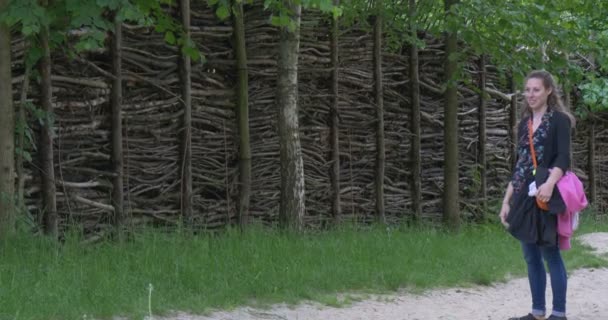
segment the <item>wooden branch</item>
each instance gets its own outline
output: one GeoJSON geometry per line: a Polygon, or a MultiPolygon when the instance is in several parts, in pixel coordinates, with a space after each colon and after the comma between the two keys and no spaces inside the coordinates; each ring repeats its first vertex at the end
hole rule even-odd
{"type": "Polygon", "coordinates": [[[104,187],[108,187],[109,185],[108,183],[104,183],[97,181],[77,182],[71,182],[59,180],[57,180],[57,184],[65,187],[76,188],[93,188],[102,186],[104,187]]]}
{"type": "Polygon", "coordinates": [[[98,81],[89,79],[81,79],[75,78],[56,75],[51,75],[50,79],[55,82],[59,82],[67,84],[72,84],[91,87],[104,89],[108,89],[109,88],[108,84],[102,81],[98,81]]]}
{"type": "Polygon", "coordinates": [[[496,96],[505,101],[511,102],[510,101],[514,98],[512,97],[516,95],[520,93],[518,92],[507,94],[503,93],[494,89],[487,87],[486,86],[485,90],[488,94],[496,96]]]}
{"type": "Polygon", "coordinates": [[[91,206],[105,211],[114,212],[114,207],[111,205],[101,203],[91,200],[82,197],[77,195],[72,194],[70,197],[73,200],[77,202],[91,206]]]}

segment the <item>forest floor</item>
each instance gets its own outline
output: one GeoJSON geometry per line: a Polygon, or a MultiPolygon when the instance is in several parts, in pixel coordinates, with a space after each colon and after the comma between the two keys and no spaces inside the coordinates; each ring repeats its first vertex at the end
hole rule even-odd
{"type": "MultiPolygon", "coordinates": [[[[430,290],[419,294],[404,292],[394,294],[362,296],[360,300],[337,307],[329,306],[314,302],[304,302],[295,306],[281,304],[273,305],[268,308],[241,307],[230,311],[216,311],[204,316],[179,313],[161,319],[166,320],[276,320],[280,319],[295,320],[348,320],[401,319],[406,320],[429,319],[460,320],[471,319],[475,320],[494,319],[501,320],[516,316],[522,316],[529,312],[531,303],[527,278],[515,278],[506,282],[487,286],[430,290]]],[[[578,269],[569,273],[567,306],[568,320],[608,319],[608,268],[595,268],[591,269],[578,269]]],[[[604,255],[608,254],[608,233],[592,233],[583,235],[578,238],[582,242],[594,248],[596,253],[604,255]]],[[[547,298],[548,314],[551,310],[551,291],[548,283],[547,298]]],[[[353,295],[345,295],[346,299],[352,299],[353,295]]]]}

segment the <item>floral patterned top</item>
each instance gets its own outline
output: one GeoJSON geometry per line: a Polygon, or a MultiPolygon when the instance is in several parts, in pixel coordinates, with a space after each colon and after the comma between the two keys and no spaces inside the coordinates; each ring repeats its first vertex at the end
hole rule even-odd
{"type": "MultiPolygon", "coordinates": [[[[518,158],[512,178],[512,185],[515,193],[521,192],[526,183],[527,177],[531,177],[534,169],[529,143],[529,132],[527,124],[525,134],[520,135],[521,137],[518,143],[518,158]]],[[[555,111],[550,110],[543,115],[541,123],[533,134],[533,140],[537,161],[537,163],[542,163],[544,151],[544,144],[550,128],[550,121],[555,111]]],[[[524,121],[529,121],[528,118],[524,121]]]]}

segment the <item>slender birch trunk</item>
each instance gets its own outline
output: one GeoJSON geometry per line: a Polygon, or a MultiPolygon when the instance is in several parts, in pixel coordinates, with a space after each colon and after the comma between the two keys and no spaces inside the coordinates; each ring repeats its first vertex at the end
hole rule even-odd
{"type": "Polygon", "coordinates": [[[305,211],[305,186],[303,162],[299,132],[298,105],[298,62],[300,35],[301,6],[292,0],[285,0],[285,5],[292,10],[292,20],[295,27],[291,30],[286,27],[281,27],[280,35],[277,92],[276,101],[279,112],[279,119],[278,123],[279,133],[281,170],[281,194],[279,218],[281,227],[297,230],[301,230],[305,211]]]}

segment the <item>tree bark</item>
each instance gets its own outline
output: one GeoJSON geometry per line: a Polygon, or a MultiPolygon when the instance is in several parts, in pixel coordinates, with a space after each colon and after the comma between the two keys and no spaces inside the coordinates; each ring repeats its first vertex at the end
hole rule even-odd
{"type": "MultiPolygon", "coordinates": [[[[14,113],[12,89],[11,54],[11,42],[10,31],[7,25],[0,23],[0,131],[0,238],[14,231],[15,204],[14,201],[15,195],[14,188],[15,184],[14,141],[15,141],[14,130],[14,113]]],[[[8,0],[0,0],[0,11],[4,9],[8,4],[8,0]]]]}
{"type": "Polygon", "coordinates": [[[236,58],[238,79],[237,90],[237,108],[236,112],[237,116],[239,132],[239,193],[238,216],[238,222],[241,227],[249,223],[249,212],[251,192],[251,150],[250,139],[249,116],[249,106],[248,97],[249,91],[246,47],[243,6],[242,2],[233,1],[233,6],[234,10],[233,17],[235,44],[235,54],[236,58]]]}
{"type": "Polygon", "coordinates": [[[281,178],[281,194],[279,218],[281,227],[297,230],[301,230],[305,211],[305,185],[303,163],[299,131],[298,106],[298,59],[300,35],[301,6],[290,0],[285,0],[285,6],[291,10],[292,14],[291,18],[295,27],[293,31],[281,26],[280,33],[277,92],[276,101],[279,112],[279,119],[278,124],[280,148],[281,178]]]}
{"type": "Polygon", "coordinates": [[[510,103],[509,116],[509,128],[511,143],[510,142],[511,164],[512,171],[515,167],[517,159],[517,129],[518,97],[516,93],[517,89],[517,85],[515,82],[512,72],[509,76],[509,82],[510,90],[512,94],[510,103]]]}
{"type": "Polygon", "coordinates": [[[29,91],[29,82],[31,74],[31,65],[27,64],[24,75],[24,79],[21,90],[20,103],[18,110],[17,119],[16,123],[21,127],[17,130],[18,134],[17,139],[17,147],[19,151],[16,156],[16,169],[18,181],[17,184],[17,198],[16,198],[18,210],[25,212],[26,209],[25,204],[25,184],[24,161],[24,153],[27,148],[25,145],[25,132],[28,128],[27,124],[26,111],[27,96],[29,91]]]}
{"type": "MultiPolygon", "coordinates": [[[[180,73],[182,100],[184,109],[183,120],[183,126],[181,146],[181,212],[183,221],[188,227],[192,227],[193,221],[192,198],[192,115],[191,74],[191,58],[186,54],[182,53],[180,61],[180,73]]],[[[185,32],[184,38],[189,40],[191,36],[190,25],[190,0],[180,0],[180,4],[182,24],[185,32]]]]}
{"type": "Polygon", "coordinates": [[[382,0],[377,0],[376,9],[377,10],[374,27],[374,80],[375,84],[374,91],[376,107],[376,157],[376,180],[375,184],[376,188],[376,209],[377,219],[381,222],[385,222],[384,188],[385,162],[384,122],[383,86],[382,61],[382,26],[383,22],[382,15],[382,0]]]}
{"type": "Polygon", "coordinates": [[[480,179],[479,195],[482,201],[482,217],[487,213],[487,168],[486,145],[487,141],[486,126],[486,112],[487,104],[486,81],[486,56],[482,54],[479,60],[479,88],[480,92],[479,97],[478,128],[479,141],[478,142],[478,155],[480,179]]]}
{"type": "MultiPolygon", "coordinates": [[[[45,114],[45,118],[40,133],[40,151],[41,163],[40,167],[41,171],[42,189],[44,216],[44,232],[53,238],[57,238],[58,234],[58,223],[55,180],[54,165],[54,153],[53,122],[52,88],[51,75],[51,56],[49,44],[49,26],[42,26],[40,39],[43,54],[39,65],[39,69],[41,77],[40,86],[40,90],[41,94],[40,101],[41,106],[45,114]]],[[[43,7],[49,6],[48,0],[42,0],[43,7]]]]}
{"type": "MultiPolygon", "coordinates": [[[[412,164],[411,171],[411,186],[412,208],[415,220],[420,221],[422,214],[422,199],[421,176],[421,118],[420,113],[421,109],[420,98],[420,83],[419,66],[418,47],[416,42],[412,41],[410,45],[410,67],[409,71],[410,83],[411,111],[411,160],[412,164]]],[[[417,28],[415,23],[416,9],[416,0],[409,0],[409,12],[410,30],[412,39],[418,39],[417,28]]]]}
{"type": "MultiPolygon", "coordinates": [[[[331,150],[330,161],[331,165],[330,170],[330,174],[332,194],[332,213],[334,221],[338,221],[341,214],[340,195],[340,159],[339,155],[340,151],[339,146],[339,22],[338,18],[332,18],[331,43],[331,54],[332,76],[332,82],[331,86],[332,92],[332,103],[330,113],[330,121],[331,125],[330,130],[330,138],[331,150]]],[[[339,0],[334,0],[333,3],[335,6],[339,6],[339,0]]]]}
{"type": "Polygon", "coordinates": [[[595,144],[595,127],[596,125],[595,120],[591,119],[588,141],[588,167],[589,173],[588,171],[589,177],[589,199],[591,203],[595,203],[597,199],[597,183],[596,174],[595,157],[596,159],[595,152],[596,147],[595,144]]]}
{"type": "MultiPolygon", "coordinates": [[[[445,72],[445,80],[447,84],[445,93],[444,142],[445,157],[444,162],[444,219],[449,229],[455,229],[459,228],[460,221],[459,210],[459,181],[458,140],[458,120],[457,116],[458,110],[457,81],[456,79],[457,75],[458,62],[454,57],[458,54],[457,39],[457,31],[452,31],[446,33],[445,72]]],[[[459,1],[456,0],[446,0],[445,3],[446,16],[451,15],[451,7],[459,1]]]]}
{"type": "MultiPolygon", "coordinates": [[[[571,87],[570,82],[568,79],[568,75],[569,73],[567,67],[564,71],[562,87],[564,99],[564,102],[568,110],[573,111],[573,104],[571,92],[571,87]]],[[[575,168],[576,164],[575,163],[575,159],[574,155],[573,148],[570,148],[570,168],[575,168]]],[[[570,144],[572,147],[572,141],[574,134],[570,135],[570,144]]],[[[564,59],[568,60],[569,55],[566,53],[564,53],[564,59]]],[[[573,128],[572,132],[575,132],[575,128],[573,128]]]]}
{"type": "Polygon", "coordinates": [[[123,98],[122,87],[122,22],[115,17],[115,28],[111,46],[113,82],[111,92],[112,126],[112,166],[114,174],[113,180],[112,203],[114,208],[113,217],[113,223],[117,230],[121,232],[125,221],[124,208],[123,181],[123,149],[122,142],[123,138],[122,115],[122,102],[123,98]]]}

